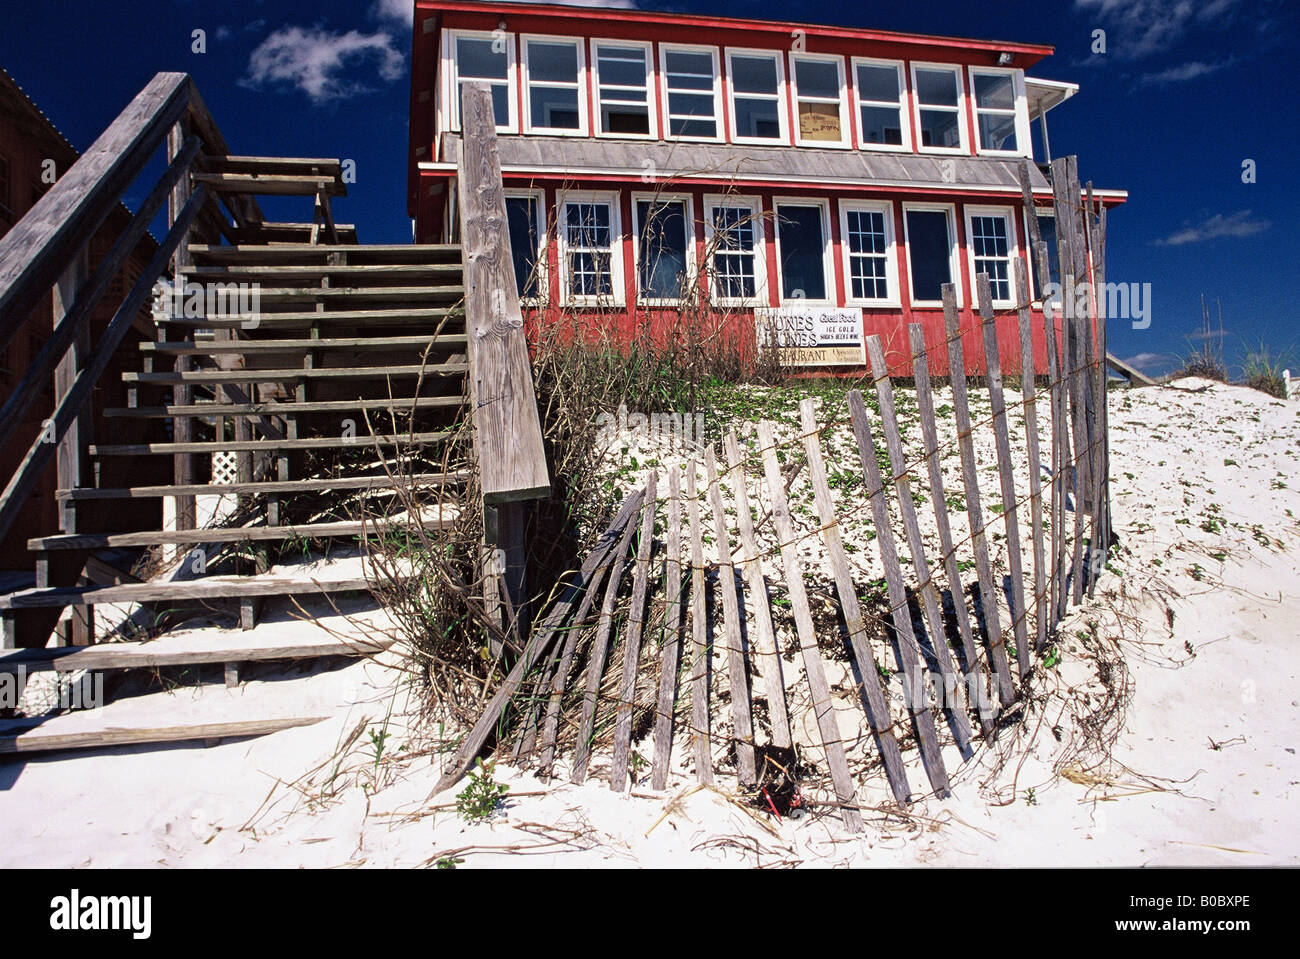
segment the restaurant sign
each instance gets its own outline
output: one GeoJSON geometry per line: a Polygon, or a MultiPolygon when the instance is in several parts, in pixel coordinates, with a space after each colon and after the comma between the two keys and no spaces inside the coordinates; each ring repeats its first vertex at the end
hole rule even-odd
{"type": "Polygon", "coordinates": [[[757,343],[760,350],[776,348],[780,364],[790,366],[866,365],[862,312],[858,309],[815,306],[786,305],[780,307],[755,309],[757,343]]]}

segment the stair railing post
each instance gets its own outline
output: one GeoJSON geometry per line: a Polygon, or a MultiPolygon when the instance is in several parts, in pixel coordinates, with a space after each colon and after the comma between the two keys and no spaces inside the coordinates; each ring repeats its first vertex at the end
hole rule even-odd
{"type": "MultiPolygon", "coordinates": [[[[190,249],[190,230],[186,230],[172,257],[172,274],[182,296],[174,302],[184,302],[187,277],[192,267],[190,249]]],[[[179,531],[196,529],[196,501],[194,495],[173,497],[171,503],[174,514],[174,528],[179,531]]],[[[168,225],[172,226],[188,202],[192,192],[191,174],[188,170],[178,181],[172,191],[169,204],[168,225]]],[[[173,457],[174,482],[179,485],[193,485],[195,473],[192,454],[181,453],[173,457]]],[[[179,154],[188,136],[187,119],[183,118],[170,129],[167,141],[167,155],[171,161],[179,154]]],[[[181,417],[174,420],[174,442],[190,442],[193,438],[193,418],[181,417]]],[[[173,402],[178,405],[189,405],[192,401],[193,389],[184,383],[178,383],[173,388],[173,402]]],[[[193,360],[188,355],[177,355],[173,369],[179,373],[192,369],[193,360]]],[[[170,560],[177,558],[181,552],[179,547],[164,548],[164,555],[170,560]]],[[[184,331],[183,340],[193,339],[193,332],[183,327],[184,331]]],[[[160,340],[168,334],[161,328],[156,332],[160,340]]]]}

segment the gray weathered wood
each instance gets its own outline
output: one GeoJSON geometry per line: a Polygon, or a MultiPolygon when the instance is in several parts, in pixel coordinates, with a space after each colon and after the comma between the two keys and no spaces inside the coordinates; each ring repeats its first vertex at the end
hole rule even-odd
{"type": "Polygon", "coordinates": [[[929,566],[910,485],[908,469],[898,426],[892,387],[879,335],[866,338],[885,439],[899,512],[913,567],[917,575],[920,603],[934,658],[935,678],[942,692],[941,703],[963,758],[972,757],[971,741],[972,735],[966,711],[965,689],[957,677],[942,615],[940,597],[929,566]]]}
{"type": "Polygon", "coordinates": [[[721,594],[731,710],[734,728],[734,745],[739,783],[752,786],[756,776],[752,711],[746,667],[731,545],[720,487],[715,449],[711,444],[705,451],[706,474],[713,514],[718,573],[718,588],[721,594]]]}
{"type": "Polygon", "coordinates": [[[392,529],[405,529],[417,524],[426,529],[450,528],[455,517],[449,516],[428,516],[417,519],[404,517],[394,520],[335,521],[275,526],[219,527],[205,529],[149,531],[113,534],[95,533],[60,534],[29,539],[29,548],[33,550],[93,550],[113,548],[129,548],[153,545],[176,545],[192,543],[233,543],[297,538],[305,540],[352,536],[376,536],[392,529]]]}
{"type": "Polygon", "coordinates": [[[950,793],[948,778],[940,750],[919,648],[914,633],[885,494],[884,481],[876,456],[874,441],[861,393],[854,389],[847,395],[852,424],[864,477],[864,495],[871,504],[878,551],[884,568],[897,644],[898,658],[906,686],[904,697],[911,715],[923,765],[933,789],[938,796],[945,797],[950,793]]]}
{"type": "Polygon", "coordinates": [[[849,769],[831,692],[820,656],[791,517],[771,425],[765,421],[759,423],[758,433],[768,490],[772,505],[772,517],[780,548],[786,581],[814,712],[834,789],[841,808],[841,815],[847,829],[854,833],[862,831],[863,825],[857,802],[855,785],[849,769]]]}
{"type": "MultiPolygon", "coordinates": [[[[471,475],[465,469],[448,473],[429,473],[378,475],[326,478],[321,477],[281,482],[274,481],[221,484],[217,492],[235,494],[257,494],[319,492],[346,489],[364,490],[415,487],[443,487],[462,484],[471,475]]],[[[57,498],[78,501],[125,499],[149,499],[175,495],[206,495],[214,492],[212,483],[184,486],[162,486],[111,488],[88,488],[56,491],[57,498]]]]}
{"type": "Polygon", "coordinates": [[[967,516],[975,558],[980,597],[993,673],[996,677],[1001,705],[1008,706],[1015,700],[1015,688],[1005,650],[1005,641],[1000,620],[998,594],[994,582],[985,529],[972,436],[972,427],[967,392],[964,354],[953,285],[945,284],[942,289],[953,405],[963,477],[967,516]]]}
{"type": "Polygon", "coordinates": [[[115,727],[77,732],[57,733],[39,729],[8,736],[0,726],[0,754],[28,753],[46,751],[112,747],[117,746],[254,736],[263,735],[291,728],[311,725],[323,721],[328,717],[290,717],[270,720],[247,720],[235,722],[139,728],[115,727]]]}
{"type": "Polygon", "coordinates": [[[1052,488],[1051,517],[1052,535],[1051,590],[1052,595],[1051,632],[1055,633],[1057,625],[1064,614],[1065,586],[1065,561],[1067,538],[1065,528],[1066,464],[1068,457],[1068,426],[1066,418],[1066,402],[1059,334],[1056,321],[1048,310],[1044,316],[1044,328],[1048,350],[1049,391],[1051,398],[1052,432],[1052,488]]]}
{"type": "Polygon", "coordinates": [[[1047,639],[1047,608],[1049,601],[1046,588],[1046,564],[1044,542],[1037,398],[1036,368],[1032,338],[1032,318],[1029,307],[1030,295],[1026,268],[1023,260],[1016,258],[1014,262],[1015,284],[1017,294],[1020,341],[1022,399],[1029,464],[1029,503],[1033,552],[1033,611],[1036,633],[1036,649],[1043,650],[1047,639]]]}
{"type": "Polygon", "coordinates": [[[696,476],[697,464],[692,459],[687,466],[687,484],[686,491],[689,526],[689,543],[691,574],[690,616],[692,628],[692,649],[691,672],[692,704],[691,721],[697,782],[713,783],[709,686],[711,645],[709,640],[706,605],[706,584],[696,476]]]}
{"type": "MultiPolygon", "coordinates": [[[[445,441],[454,434],[447,432],[433,432],[372,436],[359,434],[355,437],[315,437],[303,439],[277,439],[171,443],[111,445],[93,445],[90,452],[96,456],[127,456],[164,455],[176,453],[202,453],[223,451],[267,451],[347,448],[358,449],[376,445],[387,446],[422,445],[445,441]]],[[[191,484],[177,483],[182,486],[191,484]]]]}
{"type": "Polygon", "coordinates": [[[995,715],[985,674],[980,664],[950,525],[945,484],[943,479],[938,448],[937,426],[927,352],[922,325],[910,324],[908,330],[913,359],[913,370],[931,497],[942,554],[941,560],[948,582],[965,663],[966,694],[975,699],[978,717],[983,733],[991,733],[995,715]]]}
{"type": "Polygon", "coordinates": [[[790,748],[791,736],[781,658],[777,646],[766,582],[762,569],[761,556],[749,502],[746,473],[738,439],[734,431],[727,434],[725,443],[744,557],[742,569],[754,613],[754,624],[750,637],[751,654],[763,676],[767,698],[772,744],[779,748],[790,748]]]}
{"type": "Polygon", "coordinates": [[[846,555],[826,473],[812,398],[801,401],[801,422],[810,478],[819,515],[823,542],[836,584],[836,589],[859,674],[866,712],[893,795],[901,805],[909,802],[910,790],[887,702],[880,684],[878,667],[870,648],[865,621],[846,555]]]}
{"type": "Polygon", "coordinates": [[[475,446],[483,495],[486,501],[536,498],[548,494],[550,486],[528,350],[523,329],[511,254],[492,97],[487,84],[462,84],[462,131],[458,186],[464,261],[466,314],[470,337],[471,395],[474,401],[475,446]]]}
{"type": "Polygon", "coordinates": [[[674,467],[669,474],[669,497],[665,573],[664,578],[667,602],[663,641],[660,652],[660,675],[657,693],[651,785],[654,790],[663,790],[667,784],[681,647],[683,603],[682,596],[680,483],[681,467],[674,467]]]}
{"type": "Polygon", "coordinates": [[[1010,608],[1020,681],[1025,681],[1032,667],[1030,656],[1019,528],[1019,510],[1015,492],[1014,467],[1010,445],[996,324],[988,276],[982,273],[976,278],[995,441],[1007,544],[1007,555],[1011,586],[1010,608]]]}
{"type": "Polygon", "coordinates": [[[624,636],[624,658],[615,723],[615,733],[610,780],[611,789],[621,792],[627,779],[637,672],[639,664],[654,537],[654,527],[657,508],[657,473],[650,471],[647,483],[646,498],[637,553],[630,610],[624,636]]]}

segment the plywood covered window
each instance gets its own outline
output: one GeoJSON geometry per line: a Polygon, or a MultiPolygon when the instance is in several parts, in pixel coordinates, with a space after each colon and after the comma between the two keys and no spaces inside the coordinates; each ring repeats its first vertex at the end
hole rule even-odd
{"type": "Polygon", "coordinates": [[[846,119],[843,58],[819,56],[808,54],[792,54],[792,74],[795,96],[797,144],[818,146],[842,146],[848,144],[848,127],[846,119]]]}

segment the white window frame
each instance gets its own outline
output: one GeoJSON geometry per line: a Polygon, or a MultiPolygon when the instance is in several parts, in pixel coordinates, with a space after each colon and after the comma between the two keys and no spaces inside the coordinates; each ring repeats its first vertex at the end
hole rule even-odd
{"type": "Polygon", "coordinates": [[[1030,142],[1031,131],[1028,116],[1028,104],[1023,71],[1009,68],[983,67],[969,67],[967,71],[969,79],[969,92],[975,127],[972,132],[976,149],[980,155],[1031,157],[1032,148],[1030,142]],[[1015,133],[1018,147],[1015,151],[985,149],[981,143],[979,122],[981,112],[1005,116],[1009,111],[999,108],[980,108],[975,89],[975,79],[977,75],[1011,76],[1013,85],[1015,133]]]}
{"type": "MultiPolygon", "coordinates": [[[[442,56],[442,75],[448,79],[443,85],[441,109],[444,122],[439,128],[451,131],[460,131],[462,127],[459,109],[459,93],[460,81],[456,52],[456,41],[461,38],[492,41],[501,35],[486,31],[464,30],[451,30],[444,34],[442,56]]],[[[519,129],[518,79],[519,75],[518,51],[515,34],[509,33],[504,35],[507,40],[507,98],[509,122],[506,126],[497,125],[498,132],[517,133],[519,129]]]]}
{"type": "MultiPolygon", "coordinates": [[[[849,118],[847,112],[849,98],[847,88],[844,57],[839,55],[806,53],[790,51],[789,70],[788,74],[793,104],[793,114],[790,119],[796,145],[826,148],[851,148],[852,144],[849,118]],[[806,140],[802,137],[799,121],[799,104],[801,99],[798,89],[796,63],[800,60],[830,62],[836,65],[839,81],[838,105],[841,136],[840,141],[806,140]]],[[[830,102],[826,98],[810,97],[811,102],[830,102]]]]}
{"type": "Polygon", "coordinates": [[[577,306],[602,306],[621,307],[626,305],[626,278],[624,268],[620,194],[615,191],[561,191],[557,197],[556,212],[557,249],[560,274],[561,300],[563,304],[577,306]],[[610,254],[611,294],[607,297],[574,294],[570,289],[569,251],[567,228],[567,204],[572,203],[594,203],[608,203],[611,209],[610,224],[610,254]]]}
{"type": "Polygon", "coordinates": [[[912,61],[910,65],[911,70],[913,115],[917,133],[916,152],[955,155],[969,154],[970,136],[967,121],[967,110],[965,85],[962,79],[963,70],[960,64],[912,61]],[[922,107],[917,80],[917,70],[943,71],[956,74],[957,113],[959,124],[959,147],[945,147],[927,146],[923,144],[921,116],[922,109],[946,110],[950,108],[933,106],[922,107]]]}
{"type": "Polygon", "coordinates": [[[949,261],[952,280],[956,297],[956,305],[960,308],[964,302],[959,242],[955,204],[948,203],[904,202],[902,208],[903,228],[906,264],[909,283],[909,301],[911,307],[932,308],[943,308],[942,300],[917,300],[913,276],[910,239],[907,220],[909,211],[946,212],[950,238],[949,261]]]}
{"type": "Polygon", "coordinates": [[[775,260],[777,268],[777,277],[780,305],[800,304],[824,306],[837,306],[837,296],[833,246],[830,227],[829,199],[808,197],[780,196],[772,198],[774,224],[775,260]],[[784,290],[784,276],[782,266],[781,235],[781,210],[783,206],[815,207],[819,209],[822,223],[823,243],[822,257],[824,281],[826,296],[821,298],[801,297],[786,297],[784,290]]]}
{"type": "MultiPolygon", "coordinates": [[[[716,46],[663,43],[659,48],[660,90],[664,107],[664,120],[663,139],[686,142],[724,142],[725,130],[722,101],[722,88],[719,64],[719,50],[716,46]],[[669,77],[666,62],[670,52],[680,52],[711,55],[713,79],[712,93],[716,135],[711,137],[702,136],[676,135],[672,134],[672,118],[670,114],[669,77]]],[[[682,90],[677,92],[704,96],[704,90],[682,90]]]]}
{"type": "MultiPolygon", "coordinates": [[[[568,136],[587,137],[591,121],[588,115],[588,97],[589,83],[584,38],[554,35],[523,34],[519,36],[522,76],[522,95],[521,114],[524,133],[551,136],[568,136]],[[528,46],[530,41],[542,43],[571,44],[575,47],[578,67],[576,86],[578,106],[579,125],[577,129],[568,129],[544,127],[534,127],[531,120],[531,82],[528,60],[528,46]]],[[[543,86],[568,86],[550,81],[538,81],[543,86]]]]}
{"type": "Polygon", "coordinates": [[[715,231],[713,212],[720,207],[747,207],[754,230],[754,263],[755,291],[753,297],[723,297],[716,294],[711,258],[707,270],[708,295],[710,302],[717,306],[732,307],[767,307],[769,303],[767,284],[767,255],[765,231],[766,220],[761,197],[741,195],[713,195],[704,196],[704,227],[706,251],[713,249],[715,231]]]}
{"type": "Polygon", "coordinates": [[[897,235],[893,216],[894,210],[893,203],[888,201],[854,200],[843,200],[839,202],[840,214],[840,236],[844,276],[845,304],[852,306],[883,307],[901,308],[901,292],[897,268],[898,256],[897,235]],[[852,282],[852,255],[848,238],[848,220],[850,212],[878,212],[883,214],[886,240],[886,281],[889,287],[890,295],[884,298],[854,297],[852,282]]]}
{"type": "Polygon", "coordinates": [[[963,205],[966,235],[967,264],[973,285],[978,272],[975,265],[976,256],[973,238],[972,219],[977,216],[998,217],[1003,219],[1006,225],[1008,236],[1008,298],[999,298],[994,295],[992,302],[994,307],[1008,308],[1017,306],[1014,262],[1020,255],[1016,232],[1016,220],[1014,208],[1010,207],[991,205],[963,205]]]}
{"type": "MultiPolygon", "coordinates": [[[[549,231],[548,213],[545,203],[545,191],[541,189],[504,189],[505,199],[530,198],[536,202],[539,219],[539,225],[537,259],[537,285],[538,295],[534,297],[520,297],[521,305],[538,305],[546,299],[549,282],[547,254],[549,231]]],[[[513,260],[510,270],[513,274],[513,260]]]]}
{"type": "Polygon", "coordinates": [[[688,282],[697,282],[694,213],[693,197],[689,194],[667,193],[634,192],[629,196],[633,223],[633,246],[634,256],[633,271],[638,303],[651,306],[676,305],[681,302],[680,298],[645,297],[640,288],[640,280],[642,224],[639,215],[638,204],[642,202],[663,203],[679,202],[683,204],[686,236],[685,267],[688,282]]]}
{"type": "MultiPolygon", "coordinates": [[[[654,55],[652,43],[633,40],[621,40],[609,38],[593,38],[590,42],[590,55],[588,60],[594,113],[591,122],[591,127],[596,137],[624,139],[659,139],[657,89],[654,55]],[[601,44],[640,48],[645,52],[646,74],[645,90],[647,98],[648,120],[648,134],[610,133],[601,130],[601,108],[599,70],[599,48],[601,44]]],[[[632,89],[619,85],[610,85],[622,89],[632,89]]]]}
{"type": "Polygon", "coordinates": [[[911,121],[909,105],[909,93],[903,61],[860,57],[853,57],[850,64],[853,74],[852,95],[855,124],[858,134],[858,144],[860,149],[900,152],[912,152],[911,121]],[[862,106],[884,107],[889,105],[879,101],[863,101],[859,88],[857,72],[859,65],[874,67],[894,67],[897,72],[899,91],[898,107],[902,141],[901,145],[868,143],[865,139],[862,123],[862,106]]]}
{"type": "MultiPolygon", "coordinates": [[[[728,47],[725,51],[727,75],[728,130],[731,142],[758,145],[789,145],[791,141],[790,122],[788,107],[788,85],[785,60],[782,51],[769,49],[728,47]],[[742,136],[738,134],[735,103],[737,92],[734,88],[732,62],[732,56],[770,59],[776,64],[777,84],[777,101],[780,135],[776,138],[766,138],[742,136]]],[[[740,96],[753,97],[757,95],[745,93],[740,96]]]]}

